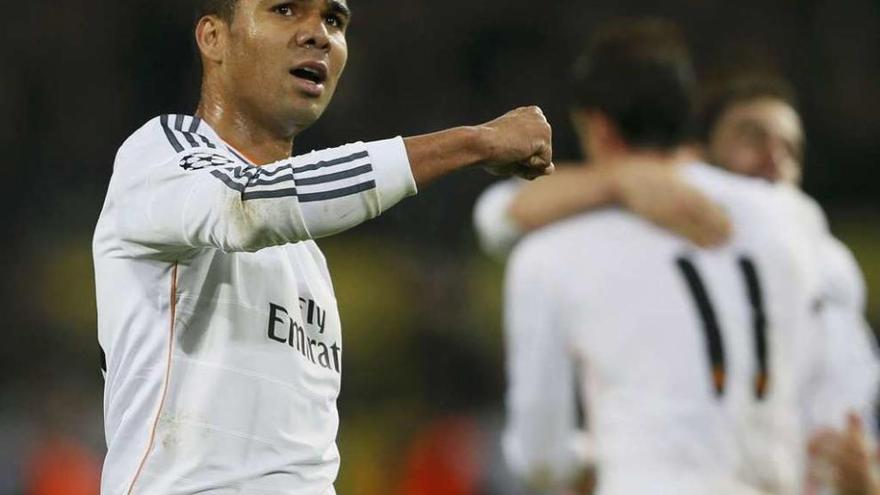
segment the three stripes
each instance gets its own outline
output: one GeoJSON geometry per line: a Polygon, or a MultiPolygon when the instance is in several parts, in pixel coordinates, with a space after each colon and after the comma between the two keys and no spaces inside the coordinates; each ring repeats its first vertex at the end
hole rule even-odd
{"type": "MultiPolygon", "coordinates": [[[[289,162],[261,167],[253,166],[227,145],[228,152],[240,160],[241,165],[218,167],[209,156],[200,157],[204,164],[212,168],[211,175],[242,195],[242,201],[294,197],[301,203],[324,201],[358,194],[377,188],[374,180],[362,180],[374,171],[366,150],[331,159],[318,161],[295,167],[289,162]]],[[[218,150],[217,157],[226,158],[219,150],[220,146],[198,132],[202,122],[200,118],[181,115],[162,115],[160,121],[165,137],[178,154],[189,148],[209,148],[218,150]]],[[[203,166],[193,165],[191,156],[186,156],[187,169],[206,168],[203,166]]]]}

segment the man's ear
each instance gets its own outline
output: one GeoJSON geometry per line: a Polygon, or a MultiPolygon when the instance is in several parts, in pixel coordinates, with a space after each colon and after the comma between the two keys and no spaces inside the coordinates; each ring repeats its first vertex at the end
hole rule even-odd
{"type": "Polygon", "coordinates": [[[597,109],[585,108],[571,111],[571,119],[579,135],[584,154],[594,158],[599,154],[605,155],[610,151],[626,150],[627,146],[614,122],[603,112],[597,109]]]}
{"type": "Polygon", "coordinates": [[[228,25],[224,21],[213,15],[209,15],[201,18],[197,24],[195,34],[197,44],[203,60],[218,63],[222,63],[224,57],[228,33],[228,25]]]}
{"type": "Polygon", "coordinates": [[[591,149],[588,128],[588,113],[586,110],[577,108],[570,111],[569,118],[577,136],[580,145],[581,151],[586,160],[591,154],[591,149]]]}
{"type": "Polygon", "coordinates": [[[616,127],[604,113],[600,111],[592,109],[577,109],[570,112],[571,121],[579,135],[585,136],[589,134],[600,140],[605,141],[616,139],[617,137],[616,127]]]}
{"type": "Polygon", "coordinates": [[[615,127],[608,117],[600,111],[594,111],[596,110],[588,112],[587,125],[594,130],[599,139],[603,140],[605,142],[616,140],[617,135],[615,127]]]}
{"type": "Polygon", "coordinates": [[[597,110],[592,110],[587,113],[587,125],[596,140],[602,143],[605,148],[617,150],[624,149],[628,147],[625,140],[616,124],[604,112],[597,110]]]}
{"type": "Polygon", "coordinates": [[[576,132],[580,135],[586,132],[587,120],[587,111],[582,109],[574,109],[569,112],[570,121],[574,128],[576,132]]]}

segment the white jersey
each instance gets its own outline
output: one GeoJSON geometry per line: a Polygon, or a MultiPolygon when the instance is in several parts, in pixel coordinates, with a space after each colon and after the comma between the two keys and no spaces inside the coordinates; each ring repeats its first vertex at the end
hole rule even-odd
{"type": "MultiPolygon", "coordinates": [[[[788,189],[785,194],[793,212],[792,220],[813,231],[822,278],[821,317],[824,336],[813,349],[820,364],[814,371],[810,393],[804,406],[809,419],[807,425],[808,431],[823,427],[843,428],[847,411],[859,411],[866,424],[874,425],[874,409],[880,384],[880,358],[873,332],[865,317],[865,282],[857,262],[847,247],[827,230],[827,222],[821,209],[814,201],[795,189],[788,189]]],[[[524,233],[508,213],[509,208],[525,181],[517,179],[496,182],[478,198],[474,211],[474,221],[478,240],[484,252],[497,259],[505,259],[524,233]]]]}
{"type": "Polygon", "coordinates": [[[875,409],[880,375],[880,366],[875,336],[864,316],[866,295],[864,279],[854,256],[846,246],[835,238],[826,236],[819,246],[822,261],[823,287],[821,305],[821,318],[824,335],[822,347],[815,350],[820,365],[814,377],[813,389],[806,405],[809,419],[808,430],[814,430],[824,427],[843,429],[847,412],[855,412],[860,414],[871,433],[876,434],[875,409]]]}
{"type": "Polygon", "coordinates": [[[474,209],[474,223],[478,241],[481,248],[486,254],[500,260],[505,258],[524,234],[521,228],[509,215],[509,209],[520,189],[526,182],[521,179],[516,178],[496,182],[482,193],[477,200],[474,209]]]}
{"type": "Polygon", "coordinates": [[[250,165],[199,118],[179,115],[156,118],[134,133],[119,150],[105,203],[94,238],[99,340],[106,357],[105,426],[108,449],[102,480],[102,494],[332,494],[340,460],[335,443],[338,423],[337,404],[342,366],[342,340],[337,304],[325,260],[313,239],[339,232],[376,216],[416,190],[403,142],[400,138],[372,143],[357,143],[292,158],[260,168],[250,165]]]}
{"type": "Polygon", "coordinates": [[[569,441],[575,433],[575,365],[580,372],[601,495],[641,493],[698,494],[798,493],[803,473],[803,418],[798,413],[811,363],[809,350],[818,334],[818,317],[812,309],[820,291],[820,278],[809,242],[812,236],[793,222],[791,208],[778,187],[735,176],[704,165],[690,165],[684,171],[688,179],[726,209],[733,219],[734,240],[723,249],[702,250],[628,213],[614,210],[579,216],[538,231],[521,241],[510,260],[505,297],[505,324],[508,341],[508,424],[504,450],[513,469],[525,478],[560,485],[579,467],[569,441]]]}

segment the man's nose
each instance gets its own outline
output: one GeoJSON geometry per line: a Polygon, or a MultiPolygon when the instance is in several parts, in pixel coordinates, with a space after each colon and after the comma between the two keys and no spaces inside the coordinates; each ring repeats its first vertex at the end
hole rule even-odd
{"type": "Polygon", "coordinates": [[[787,158],[786,151],[780,145],[772,143],[768,143],[764,148],[762,155],[760,175],[766,179],[775,182],[781,180],[783,173],[783,167],[785,166],[787,158]]]}
{"type": "Polygon", "coordinates": [[[320,13],[316,13],[306,17],[299,26],[296,36],[296,42],[298,46],[305,48],[312,48],[326,51],[330,49],[331,44],[329,34],[326,23],[324,21],[324,16],[320,13]]]}

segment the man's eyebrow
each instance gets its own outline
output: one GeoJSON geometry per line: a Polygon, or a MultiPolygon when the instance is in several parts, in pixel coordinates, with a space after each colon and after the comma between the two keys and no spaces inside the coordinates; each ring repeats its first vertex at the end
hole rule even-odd
{"type": "Polygon", "coordinates": [[[338,0],[331,0],[328,2],[330,11],[343,15],[346,17],[350,18],[352,14],[351,9],[344,3],[338,0]]]}
{"type": "Polygon", "coordinates": [[[736,123],[736,128],[740,130],[757,131],[761,132],[766,134],[766,131],[759,120],[752,118],[745,118],[736,123]]]}

